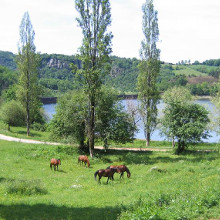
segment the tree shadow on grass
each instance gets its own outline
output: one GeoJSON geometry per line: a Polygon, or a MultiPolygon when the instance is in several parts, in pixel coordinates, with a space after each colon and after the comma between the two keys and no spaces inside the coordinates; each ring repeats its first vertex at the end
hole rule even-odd
{"type": "Polygon", "coordinates": [[[110,164],[114,162],[120,163],[133,164],[147,164],[151,163],[150,156],[153,152],[148,151],[144,152],[139,152],[124,150],[117,151],[117,150],[108,149],[106,153],[102,150],[96,150],[96,154],[97,152],[98,154],[99,159],[103,161],[105,163],[110,163],[110,164]],[[116,159],[114,159],[114,160],[108,157],[110,156],[116,159]]]}
{"type": "Polygon", "coordinates": [[[65,219],[71,220],[69,219],[78,220],[113,220],[117,219],[117,215],[120,213],[121,209],[118,207],[107,207],[103,208],[87,207],[79,208],[62,206],[48,205],[42,204],[30,205],[21,204],[17,205],[0,205],[0,218],[8,220],[15,220],[26,219],[37,220],[41,219],[46,220],[61,220],[59,219],[67,220],[65,219]]]}
{"type": "Polygon", "coordinates": [[[2,177],[0,177],[0,183],[5,181],[6,179],[2,177]]]}
{"type": "Polygon", "coordinates": [[[186,151],[179,155],[174,156],[170,154],[170,156],[166,153],[160,152],[156,152],[158,156],[151,156],[156,153],[155,152],[149,151],[142,151],[144,152],[136,151],[138,152],[132,151],[122,150],[118,151],[109,149],[106,153],[102,150],[96,150],[99,156],[99,159],[106,163],[110,163],[110,164],[114,162],[121,163],[119,162],[124,163],[128,165],[131,164],[142,164],[151,165],[159,162],[164,163],[174,163],[182,161],[186,161],[198,163],[199,162],[205,160],[213,161],[214,160],[219,159],[219,153],[217,152],[193,151],[186,151]],[[109,156],[113,156],[113,158],[117,158],[117,161],[111,159],[109,156]]]}
{"type": "MultiPolygon", "coordinates": [[[[34,132],[31,131],[30,134],[29,138],[30,136],[30,138],[33,137],[42,137],[42,135],[38,133],[34,132]]],[[[10,131],[13,133],[23,135],[27,135],[27,131],[14,131],[16,132],[10,131]]]]}

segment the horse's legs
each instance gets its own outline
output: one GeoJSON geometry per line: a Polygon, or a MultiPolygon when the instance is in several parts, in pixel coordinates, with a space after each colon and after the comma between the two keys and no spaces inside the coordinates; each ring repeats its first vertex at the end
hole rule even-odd
{"type": "Polygon", "coordinates": [[[57,172],[58,170],[58,164],[57,166],[57,172]]]}
{"type": "Polygon", "coordinates": [[[122,172],[120,176],[120,178],[123,178],[124,176],[124,172],[122,172]]]}
{"type": "Polygon", "coordinates": [[[108,183],[110,177],[108,177],[107,181],[107,185],[108,183]]]}
{"type": "Polygon", "coordinates": [[[100,182],[101,176],[99,176],[99,182],[101,185],[101,180],[100,182]]]}

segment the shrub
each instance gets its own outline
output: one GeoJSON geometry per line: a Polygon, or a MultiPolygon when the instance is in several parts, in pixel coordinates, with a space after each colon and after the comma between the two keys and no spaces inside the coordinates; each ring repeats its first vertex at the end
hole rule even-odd
{"type": "Polygon", "coordinates": [[[6,103],[2,105],[0,112],[0,117],[3,122],[8,125],[8,130],[10,130],[10,126],[20,126],[25,125],[25,112],[21,104],[18,102],[14,100],[7,102],[6,103]]]}
{"type": "Polygon", "coordinates": [[[10,194],[28,195],[27,196],[38,194],[46,194],[48,193],[45,187],[40,180],[11,180],[13,181],[9,181],[6,187],[6,192],[10,194]]]}
{"type": "Polygon", "coordinates": [[[34,122],[31,126],[33,130],[38,131],[46,131],[46,124],[41,124],[37,122],[34,122]]]}

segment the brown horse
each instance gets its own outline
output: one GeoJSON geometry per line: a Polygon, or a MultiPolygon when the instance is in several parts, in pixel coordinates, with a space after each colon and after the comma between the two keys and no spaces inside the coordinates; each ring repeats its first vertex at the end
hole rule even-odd
{"type": "Polygon", "coordinates": [[[106,169],[100,169],[95,172],[94,177],[96,181],[96,177],[98,174],[99,178],[99,183],[101,183],[100,180],[102,177],[108,177],[107,181],[107,185],[109,180],[109,179],[114,180],[113,176],[115,172],[119,172],[121,171],[117,168],[110,168],[106,169]]]}
{"type": "Polygon", "coordinates": [[[61,165],[61,160],[59,159],[52,158],[50,162],[50,167],[52,171],[52,166],[54,166],[54,172],[56,169],[56,167],[58,172],[58,165],[61,165]]]}
{"type": "Polygon", "coordinates": [[[127,172],[127,177],[130,178],[131,174],[128,168],[124,165],[112,165],[108,167],[107,166],[107,170],[109,168],[118,168],[120,172],[118,173],[121,173],[120,178],[124,177],[124,172],[127,172]]]}
{"type": "Polygon", "coordinates": [[[89,167],[90,167],[90,163],[88,157],[84,155],[80,155],[78,158],[78,163],[83,164],[84,163],[86,167],[86,163],[88,166],[89,167]]]}

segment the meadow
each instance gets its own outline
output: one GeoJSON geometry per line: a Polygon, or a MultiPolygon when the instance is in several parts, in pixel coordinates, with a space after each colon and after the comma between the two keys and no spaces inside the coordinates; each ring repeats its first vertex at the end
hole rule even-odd
{"type": "Polygon", "coordinates": [[[134,152],[110,150],[106,152],[96,150],[95,158],[90,159],[91,165],[89,169],[78,165],[77,160],[78,156],[81,152],[75,147],[65,145],[61,146],[40,145],[9,142],[0,140],[1,169],[0,176],[0,219],[90,219],[169,219],[220,219],[220,160],[218,151],[208,152],[187,152],[183,155],[174,155],[172,151],[166,152],[134,152]],[[131,172],[131,178],[120,179],[119,174],[115,174],[115,181],[110,181],[106,184],[107,179],[103,177],[100,184],[94,180],[94,174],[96,170],[109,166],[111,164],[126,164],[131,172]],[[49,166],[50,160],[53,157],[61,159],[61,164],[58,171],[51,170],[49,166]]]}

